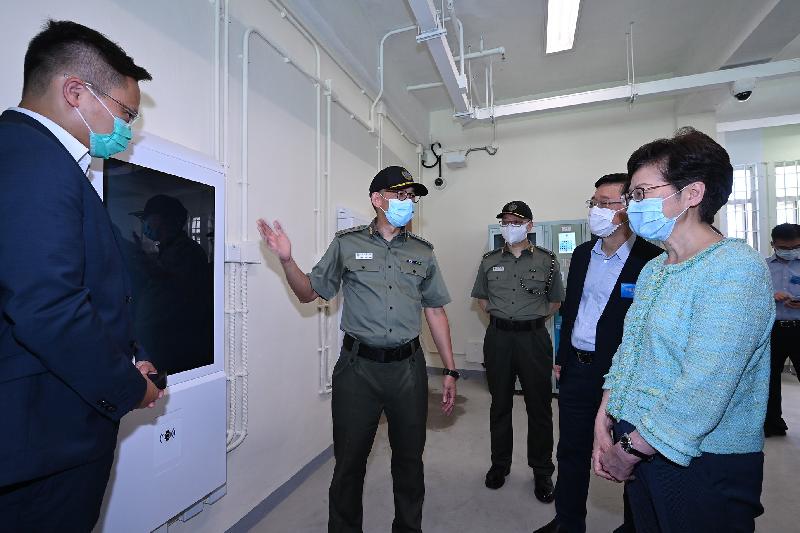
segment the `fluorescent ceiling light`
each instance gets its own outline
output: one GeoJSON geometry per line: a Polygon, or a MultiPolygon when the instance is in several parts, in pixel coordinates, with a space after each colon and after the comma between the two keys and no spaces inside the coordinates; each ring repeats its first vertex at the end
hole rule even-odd
{"type": "Polygon", "coordinates": [[[579,10],[580,0],[548,0],[547,35],[546,53],[548,54],[568,50],[573,48],[577,21],[579,10]]]}

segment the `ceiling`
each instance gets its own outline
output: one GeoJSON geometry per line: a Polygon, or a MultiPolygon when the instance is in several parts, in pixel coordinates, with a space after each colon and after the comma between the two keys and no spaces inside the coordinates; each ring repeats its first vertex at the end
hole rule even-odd
{"type": "MultiPolygon", "coordinates": [[[[556,54],[544,55],[546,0],[454,0],[454,12],[464,25],[465,45],[477,51],[482,37],[485,49],[504,46],[507,59],[493,58],[495,104],[616,85],[626,82],[626,32],[633,21],[636,76],[640,81],[715,70],[737,65],[800,57],[800,0],[582,0],[574,49],[556,54]]],[[[378,86],[378,43],[387,31],[416,23],[406,0],[284,0],[287,4],[340,62],[376,94],[378,86]]],[[[413,31],[388,38],[385,50],[385,96],[392,115],[421,141],[427,138],[429,112],[453,107],[443,87],[407,92],[405,86],[442,81],[425,45],[416,44],[413,31]]],[[[713,111],[723,107],[728,118],[735,116],[737,111],[748,113],[747,104],[732,107],[728,92],[719,90],[681,97],[677,102],[679,112],[713,111]]],[[[800,81],[795,87],[782,79],[784,89],[773,90],[768,103],[754,95],[760,113],[769,113],[769,104],[777,97],[776,108],[800,110],[800,81]]],[[[473,98],[483,105],[485,99],[484,70],[486,59],[472,61],[472,70],[477,87],[473,98]]],[[[451,22],[446,24],[450,46],[458,54],[457,32],[451,22]]],[[[442,0],[432,0],[439,8],[442,0]]]]}

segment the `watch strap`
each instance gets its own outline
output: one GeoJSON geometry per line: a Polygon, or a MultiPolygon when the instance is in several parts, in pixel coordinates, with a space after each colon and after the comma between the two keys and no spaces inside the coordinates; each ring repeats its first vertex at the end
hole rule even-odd
{"type": "Polygon", "coordinates": [[[624,433],[620,439],[620,444],[622,449],[627,453],[635,456],[645,461],[649,461],[653,459],[654,455],[649,455],[642,452],[638,450],[634,447],[629,435],[630,434],[624,433]]]}
{"type": "Polygon", "coordinates": [[[445,368],[444,367],[442,374],[446,376],[450,376],[456,379],[457,381],[460,377],[460,373],[458,371],[445,368]]]}

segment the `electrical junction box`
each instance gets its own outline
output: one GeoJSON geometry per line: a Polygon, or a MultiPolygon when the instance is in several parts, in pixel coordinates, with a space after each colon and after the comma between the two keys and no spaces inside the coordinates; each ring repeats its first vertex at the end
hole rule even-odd
{"type": "Polygon", "coordinates": [[[452,152],[444,154],[444,161],[449,168],[461,168],[466,167],[466,152],[452,152]]]}

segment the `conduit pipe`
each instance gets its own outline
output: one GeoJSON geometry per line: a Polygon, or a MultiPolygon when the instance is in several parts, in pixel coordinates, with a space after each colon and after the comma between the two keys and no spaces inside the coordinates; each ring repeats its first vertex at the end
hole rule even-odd
{"type": "Polygon", "coordinates": [[[476,52],[471,52],[464,55],[462,49],[462,55],[454,57],[454,60],[458,60],[463,61],[464,59],[469,60],[473,59],[477,59],[490,56],[500,55],[502,60],[506,59],[505,58],[505,48],[501,46],[501,47],[492,48],[492,49],[483,50],[476,52]]]}
{"type": "MultiPolygon", "coordinates": [[[[315,54],[315,75],[314,75],[316,118],[315,153],[316,174],[315,183],[315,256],[320,257],[324,252],[324,245],[323,241],[325,220],[329,215],[328,211],[323,211],[322,188],[321,123],[321,58],[320,49],[316,41],[306,29],[295,19],[281,3],[276,0],[270,0],[273,6],[280,11],[280,16],[289,22],[313,47],[315,54]]],[[[324,371],[327,354],[325,349],[327,332],[326,310],[329,303],[319,298],[317,315],[318,335],[318,349],[320,368],[320,374],[324,371]]]]}
{"type": "Polygon", "coordinates": [[[382,98],[384,90],[384,46],[387,39],[391,36],[418,29],[416,25],[412,25],[392,30],[386,33],[382,38],[379,45],[379,63],[378,67],[379,79],[379,91],[377,96],[372,103],[370,110],[370,132],[375,132],[375,110],[378,103],[382,98]]]}

